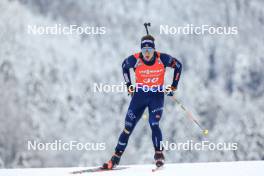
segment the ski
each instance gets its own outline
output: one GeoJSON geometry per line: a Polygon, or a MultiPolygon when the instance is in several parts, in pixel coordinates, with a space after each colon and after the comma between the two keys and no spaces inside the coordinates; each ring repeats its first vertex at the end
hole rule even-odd
{"type": "Polygon", "coordinates": [[[164,168],[164,166],[159,166],[161,167],[157,167],[153,169],[152,168],[152,172],[155,172],[164,168]]]}
{"type": "Polygon", "coordinates": [[[100,167],[95,168],[87,169],[76,171],[71,172],[71,174],[79,174],[93,172],[99,172],[112,171],[121,170],[129,168],[127,167],[119,167],[111,169],[107,169],[100,167]]]}

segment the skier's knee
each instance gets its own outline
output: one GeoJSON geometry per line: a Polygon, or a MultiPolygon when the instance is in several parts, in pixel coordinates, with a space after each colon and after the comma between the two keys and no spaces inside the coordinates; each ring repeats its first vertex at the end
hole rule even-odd
{"type": "Polygon", "coordinates": [[[159,129],[159,122],[150,122],[150,126],[152,130],[159,129]]]}
{"type": "Polygon", "coordinates": [[[135,125],[131,122],[127,121],[125,121],[125,127],[123,131],[125,134],[129,135],[132,131],[135,125]]]}
{"type": "Polygon", "coordinates": [[[130,135],[131,131],[132,130],[130,130],[126,128],[125,127],[123,131],[126,135],[130,135]]]}

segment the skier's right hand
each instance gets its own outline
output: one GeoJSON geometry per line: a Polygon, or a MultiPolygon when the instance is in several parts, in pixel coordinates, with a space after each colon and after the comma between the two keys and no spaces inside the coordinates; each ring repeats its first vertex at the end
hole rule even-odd
{"type": "Polygon", "coordinates": [[[128,93],[128,97],[130,95],[132,97],[134,95],[135,89],[133,85],[129,85],[127,88],[128,93]]]}

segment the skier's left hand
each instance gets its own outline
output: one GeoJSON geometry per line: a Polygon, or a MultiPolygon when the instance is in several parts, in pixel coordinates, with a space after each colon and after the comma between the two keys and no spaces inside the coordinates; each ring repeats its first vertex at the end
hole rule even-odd
{"type": "Polygon", "coordinates": [[[173,96],[175,91],[176,91],[177,88],[173,86],[168,86],[170,87],[167,87],[165,91],[165,95],[169,96],[173,96]]]}

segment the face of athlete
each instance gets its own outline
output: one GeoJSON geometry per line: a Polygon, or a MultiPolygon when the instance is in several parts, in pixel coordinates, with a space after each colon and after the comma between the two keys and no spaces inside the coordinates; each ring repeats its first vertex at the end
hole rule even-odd
{"type": "Polygon", "coordinates": [[[154,54],[154,50],[155,51],[153,48],[149,47],[144,47],[143,49],[142,47],[142,52],[143,56],[146,61],[150,61],[152,58],[154,54]]]}

